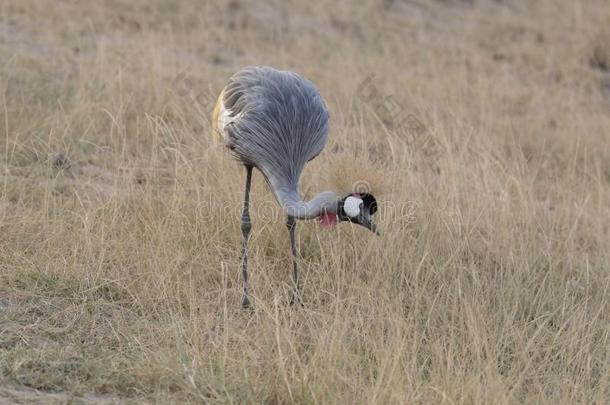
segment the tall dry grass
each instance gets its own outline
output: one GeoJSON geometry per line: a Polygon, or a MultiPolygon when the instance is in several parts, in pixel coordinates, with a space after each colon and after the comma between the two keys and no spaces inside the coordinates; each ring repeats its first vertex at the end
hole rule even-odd
{"type": "Polygon", "coordinates": [[[610,236],[610,9],[606,1],[326,1],[156,1],[58,2],[4,0],[0,5],[0,143],[2,166],[0,197],[0,402],[148,402],[171,403],[607,403],[610,397],[610,236]],[[380,239],[347,225],[325,233],[314,223],[298,224],[305,307],[289,307],[291,255],[281,213],[258,172],[254,174],[251,285],[255,310],[240,310],[239,225],[244,172],[209,135],[210,103],[231,73],[248,64],[263,64],[298,71],[315,81],[331,109],[331,136],[325,151],[308,166],[301,183],[307,197],[326,188],[348,192],[353,184],[369,186],[382,202],[380,239]],[[421,145],[407,138],[421,133],[441,146],[443,153],[430,157],[421,145]],[[397,110],[418,124],[398,128],[397,110]],[[375,95],[358,91],[372,73],[375,95]]]}

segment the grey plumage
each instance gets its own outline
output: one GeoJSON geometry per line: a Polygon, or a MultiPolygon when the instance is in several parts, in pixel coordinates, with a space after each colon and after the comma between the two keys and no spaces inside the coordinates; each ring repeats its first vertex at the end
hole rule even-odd
{"type": "MultiPolygon", "coordinates": [[[[293,72],[276,70],[268,67],[249,67],[237,73],[230,78],[224,92],[224,105],[234,120],[225,127],[228,144],[238,158],[246,164],[257,167],[265,176],[280,203],[289,211],[291,202],[297,208],[296,204],[300,202],[298,191],[299,178],[306,163],[318,155],[325,146],[328,135],[328,114],[324,101],[312,82],[293,72]]],[[[302,206],[300,211],[305,211],[306,206],[302,206]]]]}

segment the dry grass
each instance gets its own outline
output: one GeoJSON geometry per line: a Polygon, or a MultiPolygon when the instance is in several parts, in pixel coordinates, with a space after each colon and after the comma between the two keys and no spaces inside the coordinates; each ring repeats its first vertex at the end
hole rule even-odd
{"type": "Polygon", "coordinates": [[[610,399],[610,81],[607,24],[610,14],[606,1],[329,1],[176,1],[68,1],[4,0],[0,5],[0,160],[0,402],[60,402],[366,403],[607,403],[610,399]],[[384,201],[380,216],[384,236],[377,238],[347,225],[324,233],[312,222],[299,225],[305,308],[288,307],[290,259],[287,234],[276,205],[259,174],[255,174],[251,276],[255,310],[240,310],[239,213],[245,173],[221,148],[213,144],[209,131],[210,102],[232,72],[247,64],[263,64],[300,71],[317,83],[331,110],[331,139],[324,153],[307,168],[302,185],[307,197],[327,188],[349,189],[354,182],[367,182],[384,201]],[[387,109],[396,104],[417,123],[406,134],[423,133],[443,148],[444,154],[430,159],[421,145],[408,141],[387,109]],[[358,87],[373,73],[377,97],[363,97],[358,87]]]}

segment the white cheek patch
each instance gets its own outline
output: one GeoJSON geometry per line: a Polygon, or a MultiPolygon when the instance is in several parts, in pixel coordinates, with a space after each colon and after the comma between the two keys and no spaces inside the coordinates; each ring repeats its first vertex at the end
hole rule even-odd
{"type": "Polygon", "coordinates": [[[362,199],[351,196],[350,196],[345,199],[344,206],[344,210],[346,214],[350,217],[355,217],[359,215],[360,211],[360,205],[364,203],[362,199]]]}

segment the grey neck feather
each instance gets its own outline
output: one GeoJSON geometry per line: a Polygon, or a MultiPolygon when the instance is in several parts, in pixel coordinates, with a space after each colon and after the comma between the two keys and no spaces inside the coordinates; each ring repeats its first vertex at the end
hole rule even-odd
{"type": "Polygon", "coordinates": [[[276,192],[276,196],[288,215],[298,219],[313,219],[318,217],[325,212],[336,213],[338,204],[338,197],[336,193],[331,191],[322,192],[318,194],[308,202],[304,202],[296,189],[286,188],[279,188],[276,192]]]}

